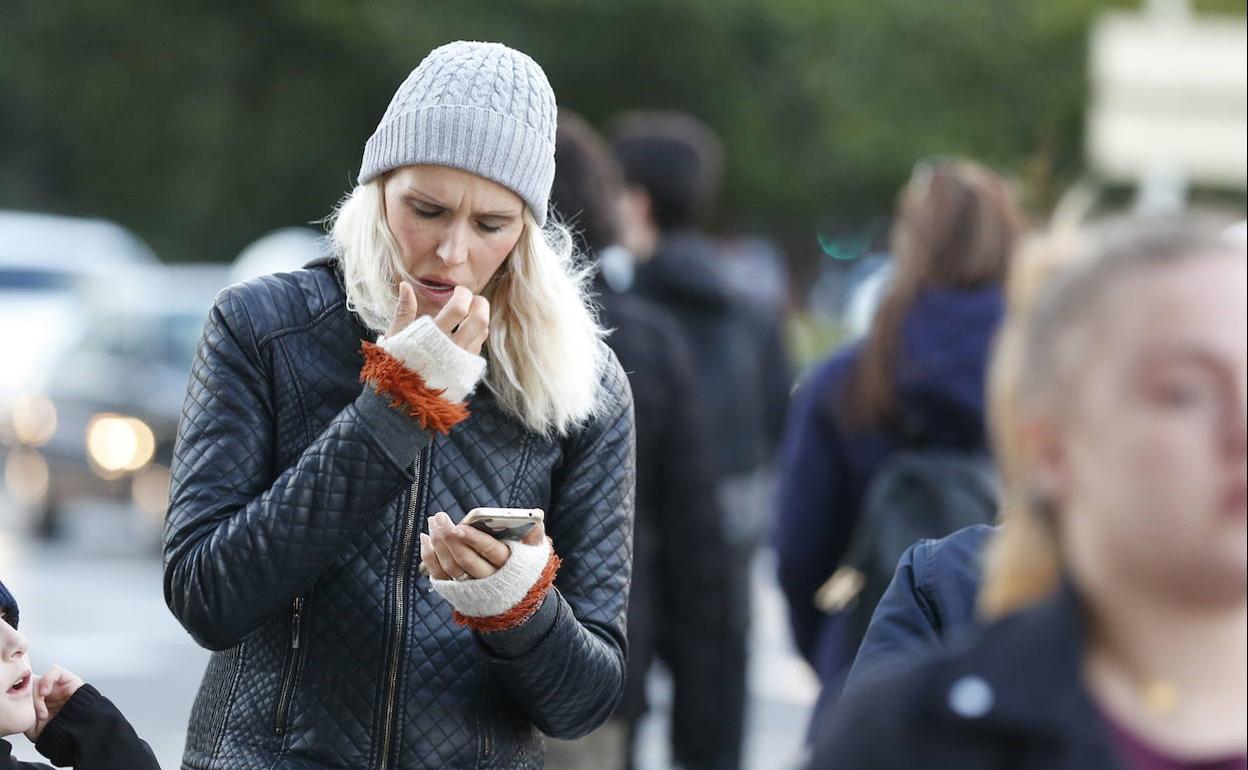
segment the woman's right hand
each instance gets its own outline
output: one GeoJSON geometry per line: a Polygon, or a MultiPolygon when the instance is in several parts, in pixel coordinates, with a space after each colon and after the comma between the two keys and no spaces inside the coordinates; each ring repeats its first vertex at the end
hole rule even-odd
{"type": "MultiPolygon", "coordinates": [[[[463,286],[456,286],[451,297],[433,319],[434,324],[457,345],[473,355],[479,355],[488,336],[490,310],[488,300],[463,286]]],[[[393,321],[386,333],[387,338],[400,332],[419,317],[417,299],[414,291],[408,282],[401,280],[399,284],[399,294],[393,321]]]]}

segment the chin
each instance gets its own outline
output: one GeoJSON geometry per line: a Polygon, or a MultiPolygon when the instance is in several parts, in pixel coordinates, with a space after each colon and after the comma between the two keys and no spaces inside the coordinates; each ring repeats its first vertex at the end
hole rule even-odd
{"type": "Polygon", "coordinates": [[[33,701],[27,709],[6,709],[0,716],[0,737],[23,733],[35,726],[36,718],[33,701]]]}

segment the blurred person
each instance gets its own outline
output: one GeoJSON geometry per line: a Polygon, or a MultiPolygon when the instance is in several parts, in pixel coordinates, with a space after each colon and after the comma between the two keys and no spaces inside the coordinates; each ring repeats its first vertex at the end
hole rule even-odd
{"type": "MultiPolygon", "coordinates": [[[[874,611],[846,682],[846,691],[871,678],[877,671],[934,651],[977,622],[975,607],[982,580],[982,560],[984,548],[995,532],[995,527],[975,524],[938,539],[925,539],[912,544],[900,557],[893,578],[874,611]]],[[[1039,288],[1064,266],[1061,259],[1031,260],[1012,259],[1007,278],[1007,315],[994,340],[987,381],[989,412],[1010,409],[1018,380],[1016,360],[1030,306],[1039,288]]]]}
{"type": "MultiPolygon", "coordinates": [[[[780,581],[788,603],[791,626],[799,650],[820,676],[824,700],[836,697],[874,605],[869,584],[850,610],[827,615],[815,606],[815,593],[849,556],[860,527],[873,526],[862,510],[874,483],[889,466],[889,461],[916,450],[946,453],[973,463],[988,456],[984,412],[984,380],[990,345],[1003,313],[1002,280],[1024,218],[1012,183],[974,162],[952,159],[918,163],[899,196],[892,240],[895,266],[867,338],[834,355],[795,391],[782,457],[778,516],[774,534],[780,581]]],[[[896,563],[896,553],[884,568],[884,584],[896,563]]],[[[981,506],[988,521],[996,513],[994,506],[981,506]]]]}
{"type": "Polygon", "coordinates": [[[358,184],[330,218],[333,255],[298,271],[257,278],[223,291],[209,317],[189,388],[176,452],[165,540],[165,596],[172,611],[197,642],[214,651],[193,709],[183,763],[208,770],[265,766],[408,768],[541,767],[543,734],[566,739],[586,734],[607,720],[624,690],[626,599],[630,580],[634,465],[631,396],[618,362],[604,343],[567,230],[546,218],[555,153],[556,101],[542,68],[525,54],[495,43],[454,42],[431,51],[401,85],[365,148],[358,184]],[[457,521],[478,506],[543,508],[547,517],[521,541],[502,541],[457,521]]]}
{"type": "Polygon", "coordinates": [[[989,543],[978,610],[991,623],[937,657],[915,662],[857,687],[820,728],[812,767],[910,768],[919,756],[925,767],[1159,768],[1248,768],[1248,517],[1245,486],[1248,336],[1242,321],[1248,311],[1246,251],[1199,218],[1123,219],[1031,242],[1019,260],[1062,265],[1055,277],[1029,289],[1035,298],[1012,313],[993,363],[992,431],[1008,495],[1004,521],[989,543]]]}
{"type": "Polygon", "coordinates": [[[50,765],[15,760],[11,754],[12,746],[2,737],[21,733],[35,745],[36,749],[58,767],[71,767],[80,770],[159,770],[159,766],[149,746],[137,736],[129,723],[110,701],[76,675],[58,666],[53,666],[41,676],[34,675],[29,658],[29,643],[18,630],[19,609],[12,592],[0,581],[0,672],[7,689],[0,706],[0,770],[51,770],[50,765]]]}
{"type": "Polygon", "coordinates": [[[734,550],[728,560],[733,568],[728,604],[737,614],[717,653],[721,663],[721,699],[715,741],[709,732],[696,767],[739,768],[746,695],[747,634],[750,611],[751,563],[770,504],[774,454],[779,439],[790,380],[778,320],[759,310],[754,303],[736,294],[723,273],[719,246],[702,230],[718,193],[722,172],[722,147],[712,131],[689,115],[667,112],[627,113],[617,121],[611,145],[625,173],[626,191],[622,206],[623,242],[638,258],[635,292],[668,310],[681,325],[692,348],[698,399],[711,441],[712,465],[725,535],[734,550]]]}
{"type": "MultiPolygon", "coordinates": [[[[697,409],[693,356],[677,322],[659,306],[633,294],[613,289],[603,270],[595,283],[603,325],[612,331],[607,340],[627,372],[634,397],[637,441],[637,477],[633,580],[628,605],[628,663],[624,698],[608,725],[575,744],[547,743],[547,769],[581,770],[634,766],[636,727],[646,710],[646,676],[657,654],[671,672],[674,690],[670,736],[673,756],[682,768],[716,767],[712,748],[720,743],[721,677],[720,640],[733,629],[728,583],[735,565],[723,536],[704,425],[697,409]]],[[[604,139],[583,119],[564,110],[560,116],[556,145],[556,173],[552,194],[553,209],[569,220],[586,253],[597,256],[619,246],[618,206],[623,187],[622,174],[604,139]]]]}

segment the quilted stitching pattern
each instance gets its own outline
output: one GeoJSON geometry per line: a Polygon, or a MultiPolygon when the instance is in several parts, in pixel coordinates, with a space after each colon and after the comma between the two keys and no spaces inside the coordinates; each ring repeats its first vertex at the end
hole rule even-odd
{"type": "Polygon", "coordinates": [[[198,642],[215,650],[193,712],[183,767],[201,770],[268,770],[276,766],[376,768],[381,760],[386,671],[399,588],[406,607],[395,700],[398,727],[388,748],[391,768],[541,767],[541,731],[566,737],[587,732],[606,718],[622,691],[625,611],[631,561],[633,465],[631,395],[618,365],[603,382],[606,414],[563,442],[529,434],[483,391],[471,403],[472,417],[445,436],[431,437],[358,382],[360,341],[372,337],[347,309],[333,269],[321,266],[234,286],[223,293],[210,314],[190,383],[178,439],[165,540],[165,590],[169,607],[198,642]],[[477,505],[533,505],[548,510],[548,529],[565,565],[547,601],[557,603],[554,624],[534,649],[510,650],[505,633],[480,637],[452,623],[450,607],[430,590],[413,557],[407,575],[396,575],[414,459],[426,466],[416,503],[419,528],[427,515],[443,509],[457,520],[477,505]],[[299,649],[292,649],[295,597],[303,597],[299,649]],[[282,695],[290,705],[283,724],[277,723],[282,695]]]}

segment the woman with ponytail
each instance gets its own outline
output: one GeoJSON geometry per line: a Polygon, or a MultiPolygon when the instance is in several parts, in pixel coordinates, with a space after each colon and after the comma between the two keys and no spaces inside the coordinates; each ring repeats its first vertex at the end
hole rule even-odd
{"type": "Polygon", "coordinates": [[[827,615],[815,608],[815,591],[840,565],[858,521],[865,491],[879,469],[898,451],[915,446],[983,453],[986,449],[983,381],[990,345],[1003,311],[1001,284],[1023,219],[1014,188],[1005,178],[969,160],[947,160],[919,163],[899,196],[892,243],[896,269],[866,339],[831,358],[794,393],[781,461],[779,516],[775,532],[780,582],[788,600],[791,624],[798,647],[820,676],[830,697],[835,693],[858,644],[845,614],[827,615]]]}
{"type": "Polygon", "coordinates": [[[1030,241],[1020,254],[1010,309],[992,366],[992,440],[1006,489],[1002,523],[988,545],[978,611],[987,624],[939,653],[859,686],[818,728],[812,768],[997,768],[1240,769],[1248,767],[1248,518],[1245,501],[1248,277],[1244,247],[1204,219],[1123,219],[1030,241]]]}

